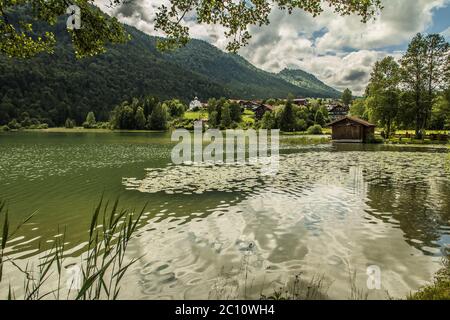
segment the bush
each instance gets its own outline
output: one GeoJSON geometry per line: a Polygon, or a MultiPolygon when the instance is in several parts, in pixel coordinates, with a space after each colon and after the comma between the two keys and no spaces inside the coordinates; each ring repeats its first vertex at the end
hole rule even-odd
{"type": "Polygon", "coordinates": [[[87,114],[86,121],[82,124],[83,128],[88,129],[92,129],[97,128],[96,123],[95,114],[92,112],[90,112],[87,114]]]}
{"type": "Polygon", "coordinates": [[[301,132],[306,131],[307,129],[307,124],[305,120],[303,119],[299,119],[298,121],[297,119],[296,125],[296,129],[294,130],[301,132]]]}
{"type": "Polygon", "coordinates": [[[179,118],[174,120],[170,123],[170,127],[174,129],[179,129],[194,130],[194,128],[195,122],[198,120],[188,119],[183,119],[179,118]]]}
{"type": "MultiPolygon", "coordinates": [[[[40,121],[40,123],[45,124],[47,124],[47,127],[55,127],[55,124],[51,119],[47,118],[41,118],[40,121]]],[[[37,125],[39,125],[38,123],[37,125]]]]}
{"type": "Polygon", "coordinates": [[[68,118],[65,123],[65,128],[69,129],[73,129],[75,126],[75,121],[69,118],[68,118]]]}
{"type": "Polygon", "coordinates": [[[27,128],[31,126],[32,125],[31,120],[29,117],[25,117],[24,120],[20,121],[22,122],[20,123],[22,128],[27,128]]]}
{"type": "Polygon", "coordinates": [[[108,122],[97,122],[96,127],[96,128],[103,129],[111,129],[111,124],[108,122]]]}
{"type": "Polygon", "coordinates": [[[384,140],[380,138],[375,137],[375,135],[371,135],[367,137],[365,142],[369,144],[380,144],[384,142],[384,140]]]}
{"type": "Polygon", "coordinates": [[[323,134],[322,127],[319,125],[316,125],[309,127],[307,131],[309,135],[310,134],[315,135],[319,135],[323,134]]]}
{"type": "Polygon", "coordinates": [[[34,118],[32,118],[26,117],[20,124],[22,128],[35,129],[37,129],[41,123],[40,122],[38,119],[34,118]]]}
{"type": "Polygon", "coordinates": [[[447,256],[444,260],[443,267],[435,276],[433,283],[425,287],[423,287],[417,292],[413,294],[408,297],[409,300],[450,300],[450,263],[447,256]]]}
{"type": "Polygon", "coordinates": [[[12,130],[16,130],[21,129],[21,127],[20,123],[18,123],[16,119],[13,119],[13,120],[9,122],[7,126],[12,130]]]}
{"type": "Polygon", "coordinates": [[[36,130],[41,129],[48,129],[49,127],[50,126],[46,123],[42,123],[44,124],[39,124],[35,125],[35,124],[29,126],[28,129],[36,130]]]}
{"type": "Polygon", "coordinates": [[[84,129],[93,129],[93,125],[92,127],[91,124],[87,122],[83,122],[82,126],[83,126],[84,129]]]}

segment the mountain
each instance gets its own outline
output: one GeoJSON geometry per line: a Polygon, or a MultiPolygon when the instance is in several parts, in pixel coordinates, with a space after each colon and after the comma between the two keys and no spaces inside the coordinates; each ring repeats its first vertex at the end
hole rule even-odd
{"type": "Polygon", "coordinates": [[[197,40],[191,40],[187,46],[169,55],[169,60],[185,67],[192,71],[204,75],[212,82],[218,83],[230,92],[230,97],[245,99],[285,98],[290,94],[303,97],[336,97],[337,91],[327,86],[311,75],[313,83],[309,83],[306,76],[301,86],[283,78],[282,74],[276,74],[267,72],[257,68],[242,57],[235,54],[226,53],[211,45],[206,42],[197,40]]]}
{"type": "Polygon", "coordinates": [[[7,123],[14,118],[21,118],[25,111],[30,117],[44,120],[51,125],[62,125],[68,117],[81,124],[89,111],[94,111],[98,120],[107,120],[110,112],[115,106],[125,100],[146,95],[154,95],[161,99],[179,98],[187,102],[197,96],[204,101],[212,97],[221,97],[247,99],[283,98],[291,93],[297,96],[313,96],[322,97],[333,96],[333,89],[327,91],[313,83],[306,82],[301,86],[285,80],[282,76],[260,70],[238,55],[226,53],[203,41],[193,40],[184,48],[171,53],[161,53],[156,48],[157,39],[129,26],[124,26],[133,39],[125,44],[109,46],[106,53],[95,57],[78,60],[74,57],[73,50],[64,22],[62,18],[52,29],[57,39],[57,46],[53,55],[43,54],[28,60],[10,59],[0,55],[0,125],[7,123]]]}
{"type": "Polygon", "coordinates": [[[341,92],[338,91],[322,82],[313,75],[302,70],[283,69],[278,75],[279,77],[292,84],[305,90],[307,90],[313,93],[312,97],[313,96],[320,97],[325,97],[338,98],[341,96],[341,92]]]}

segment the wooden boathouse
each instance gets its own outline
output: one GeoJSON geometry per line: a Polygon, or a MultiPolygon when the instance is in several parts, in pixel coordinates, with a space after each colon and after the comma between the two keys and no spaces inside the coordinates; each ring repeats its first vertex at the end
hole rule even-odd
{"type": "Polygon", "coordinates": [[[332,127],[332,140],[336,142],[347,143],[362,143],[369,142],[374,138],[375,132],[375,125],[368,122],[359,118],[355,117],[346,116],[327,125],[327,127],[332,127]]]}

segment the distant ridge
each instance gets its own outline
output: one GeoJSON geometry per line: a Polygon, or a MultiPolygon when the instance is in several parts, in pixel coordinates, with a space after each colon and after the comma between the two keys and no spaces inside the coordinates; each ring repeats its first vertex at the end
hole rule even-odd
{"type": "MultiPolygon", "coordinates": [[[[0,55],[0,120],[5,121],[12,107],[15,111],[13,117],[33,109],[32,117],[50,119],[57,125],[61,125],[69,117],[74,117],[79,123],[85,120],[79,116],[94,111],[99,120],[107,120],[112,109],[124,100],[153,94],[161,99],[178,98],[187,102],[197,96],[204,101],[212,97],[220,97],[248,99],[284,98],[291,94],[300,97],[336,97],[340,93],[319,81],[316,77],[300,70],[284,70],[278,74],[267,72],[257,68],[240,56],[224,52],[206,42],[198,40],[191,40],[187,46],[171,53],[161,53],[156,48],[157,38],[146,34],[133,27],[124,26],[133,39],[126,44],[109,46],[106,53],[95,57],[78,60],[74,57],[72,45],[66,29],[65,20],[61,19],[52,29],[58,40],[54,55],[42,54],[29,60],[10,59],[0,55]]],[[[15,18],[27,16],[25,11],[16,12],[15,18]]]]}
{"type": "Polygon", "coordinates": [[[342,93],[320,81],[316,76],[299,69],[294,70],[290,69],[285,69],[278,73],[279,77],[292,84],[299,87],[312,92],[314,96],[319,97],[323,96],[333,98],[339,98],[342,93]]]}

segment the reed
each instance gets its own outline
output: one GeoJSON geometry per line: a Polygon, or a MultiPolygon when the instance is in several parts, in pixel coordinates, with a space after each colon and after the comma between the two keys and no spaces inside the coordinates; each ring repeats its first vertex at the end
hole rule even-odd
{"type": "MultiPolygon", "coordinates": [[[[137,257],[127,261],[126,254],[128,246],[139,226],[143,216],[146,206],[138,213],[126,210],[118,209],[119,205],[118,199],[110,206],[109,202],[104,203],[102,196],[92,216],[89,232],[87,251],[79,257],[81,261],[79,266],[81,273],[78,287],[73,281],[69,288],[62,286],[62,282],[66,257],[65,239],[66,229],[62,232],[63,236],[57,239],[52,248],[41,257],[36,267],[32,263],[27,263],[25,268],[20,267],[19,263],[11,256],[8,247],[8,241],[24,225],[33,218],[36,212],[31,215],[12,229],[9,220],[5,202],[0,202],[0,216],[3,216],[1,225],[2,235],[0,246],[0,284],[5,280],[3,276],[4,265],[8,264],[13,268],[17,269],[24,279],[24,287],[20,297],[26,300],[40,300],[48,298],[59,300],[65,299],[88,300],[95,300],[99,299],[114,300],[118,298],[121,290],[120,284],[129,268],[141,258],[137,257]]],[[[7,299],[16,299],[16,293],[9,283],[7,299]]]]}

